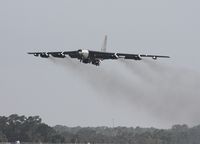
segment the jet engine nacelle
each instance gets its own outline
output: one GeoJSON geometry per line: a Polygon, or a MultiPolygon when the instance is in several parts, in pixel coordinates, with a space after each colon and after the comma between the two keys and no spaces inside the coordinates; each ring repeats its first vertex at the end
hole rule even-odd
{"type": "Polygon", "coordinates": [[[142,58],[140,54],[138,54],[138,57],[137,55],[136,60],[142,60],[142,58]]]}
{"type": "Polygon", "coordinates": [[[157,57],[155,56],[152,57],[153,60],[157,60],[157,57]]]}
{"type": "Polygon", "coordinates": [[[89,51],[87,50],[80,50],[82,49],[78,50],[79,55],[84,59],[87,59],[89,56],[89,51]]]}
{"type": "Polygon", "coordinates": [[[40,55],[37,53],[35,53],[34,56],[38,57],[40,55]]]}
{"type": "Polygon", "coordinates": [[[119,57],[117,54],[118,53],[115,53],[114,56],[117,60],[119,57]]]}
{"type": "Polygon", "coordinates": [[[52,55],[51,56],[59,58],[64,58],[65,56],[66,55],[61,52],[58,53],[47,53],[52,55]]]}
{"type": "Polygon", "coordinates": [[[116,59],[121,58],[116,54],[118,53],[114,53],[111,57],[114,59],[116,59]]]}
{"type": "Polygon", "coordinates": [[[42,53],[41,52],[40,57],[44,58],[48,58],[49,56],[50,55],[46,53],[42,53]]]}

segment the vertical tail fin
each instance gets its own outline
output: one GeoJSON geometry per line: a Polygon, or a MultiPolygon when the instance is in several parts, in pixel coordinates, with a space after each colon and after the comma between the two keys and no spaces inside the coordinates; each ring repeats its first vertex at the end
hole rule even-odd
{"type": "Polygon", "coordinates": [[[102,52],[106,52],[107,42],[107,35],[105,35],[105,37],[101,50],[102,52]]]}

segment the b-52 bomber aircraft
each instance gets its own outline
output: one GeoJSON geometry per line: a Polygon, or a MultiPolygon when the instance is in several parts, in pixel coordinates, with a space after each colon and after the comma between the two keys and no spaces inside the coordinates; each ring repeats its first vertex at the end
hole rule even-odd
{"type": "Polygon", "coordinates": [[[31,54],[37,57],[39,56],[43,58],[49,58],[50,56],[58,58],[64,58],[67,56],[69,56],[71,58],[75,58],[81,60],[79,61],[86,64],[90,63],[94,65],[99,66],[101,61],[110,59],[112,60],[123,59],[138,60],[142,60],[143,57],[149,57],[155,60],[158,58],[171,58],[168,56],[155,55],[139,54],[132,54],[122,53],[106,52],[107,38],[107,36],[105,36],[104,42],[102,47],[101,50],[102,51],[94,51],[85,49],[81,49],[74,51],[55,52],[28,52],[28,54],[31,54]]]}

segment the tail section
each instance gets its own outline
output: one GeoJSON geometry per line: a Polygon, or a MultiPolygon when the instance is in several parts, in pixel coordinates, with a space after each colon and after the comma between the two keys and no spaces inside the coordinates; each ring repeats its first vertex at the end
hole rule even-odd
{"type": "Polygon", "coordinates": [[[106,35],[101,49],[102,52],[106,52],[107,42],[107,35],[106,35]]]}

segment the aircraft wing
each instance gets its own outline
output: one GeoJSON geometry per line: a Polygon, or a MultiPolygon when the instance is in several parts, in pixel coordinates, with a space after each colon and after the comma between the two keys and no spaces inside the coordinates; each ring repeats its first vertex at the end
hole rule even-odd
{"type": "Polygon", "coordinates": [[[155,55],[136,54],[118,53],[106,52],[96,51],[84,50],[80,49],[76,51],[72,51],[56,52],[30,52],[27,54],[31,54],[37,57],[39,56],[43,58],[47,58],[50,56],[60,58],[64,58],[67,56],[71,57],[72,58],[76,58],[80,60],[81,62],[86,63],[91,63],[98,66],[100,63],[100,61],[108,59],[127,59],[138,60],[142,60],[143,57],[149,57],[155,60],[158,58],[169,58],[169,56],[155,55]]]}
{"type": "Polygon", "coordinates": [[[91,57],[98,59],[117,59],[116,53],[107,52],[93,51],[89,51],[90,58],[91,57]]]}
{"type": "Polygon", "coordinates": [[[103,52],[95,51],[89,51],[91,57],[93,57],[99,59],[115,59],[122,58],[126,59],[141,60],[143,56],[144,57],[151,57],[152,59],[163,58],[170,58],[169,56],[153,55],[138,54],[134,54],[118,53],[103,52]]]}
{"type": "Polygon", "coordinates": [[[44,58],[48,58],[49,56],[50,55],[45,52],[28,52],[28,54],[31,54],[37,57],[39,56],[44,58]]]}
{"type": "Polygon", "coordinates": [[[78,56],[79,56],[77,51],[68,51],[66,52],[28,52],[28,54],[31,54],[35,56],[39,56],[44,58],[48,58],[50,55],[54,57],[63,58],[67,56],[65,55],[68,55],[72,58],[78,58],[78,56]]]}
{"type": "Polygon", "coordinates": [[[62,53],[65,55],[67,55],[71,57],[72,58],[80,58],[80,56],[79,51],[66,51],[62,53]]]}
{"type": "Polygon", "coordinates": [[[121,53],[117,53],[117,56],[119,56],[119,58],[129,59],[140,60],[143,58],[141,57],[149,57],[153,59],[162,58],[171,58],[168,56],[157,55],[153,55],[139,54],[129,54],[121,53]]]}

